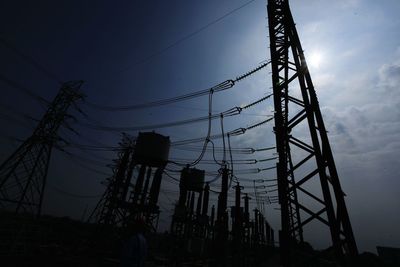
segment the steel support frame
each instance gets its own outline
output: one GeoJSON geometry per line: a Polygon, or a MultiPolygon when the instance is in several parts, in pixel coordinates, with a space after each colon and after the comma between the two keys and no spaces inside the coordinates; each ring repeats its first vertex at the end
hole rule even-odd
{"type": "Polygon", "coordinates": [[[118,226],[124,225],[127,215],[126,201],[134,166],[132,158],[134,142],[128,136],[124,135],[121,144],[120,142],[121,150],[118,155],[118,159],[116,161],[116,165],[113,169],[114,175],[110,179],[107,189],[97,205],[89,219],[90,220],[93,215],[97,217],[96,222],[100,224],[118,226]]]}
{"type": "Polygon", "coordinates": [[[40,217],[43,200],[52,148],[59,139],[57,133],[60,126],[64,123],[67,116],[67,110],[77,100],[83,98],[80,88],[83,83],[82,81],[72,81],[63,84],[59,92],[53,101],[49,104],[49,108],[30,137],[20,145],[20,146],[0,167],[0,207],[9,210],[13,210],[17,213],[27,213],[40,217]]]}
{"type": "Polygon", "coordinates": [[[122,140],[119,144],[120,150],[113,169],[113,176],[108,179],[108,184],[105,192],[87,220],[89,222],[96,222],[97,224],[113,228],[129,229],[135,221],[144,220],[148,227],[155,231],[157,230],[160,211],[157,205],[159,192],[161,181],[161,176],[164,170],[164,166],[158,167],[155,172],[149,194],[147,192],[153,171],[151,166],[136,163],[134,156],[135,144],[135,139],[127,134],[123,134],[122,140]],[[136,178],[136,182],[133,187],[132,181],[135,168],[139,169],[136,178]],[[145,203],[147,199],[150,203],[145,203]]]}
{"type": "Polygon", "coordinates": [[[275,113],[275,126],[276,144],[279,160],[277,167],[279,199],[281,210],[282,229],[280,235],[282,261],[285,266],[290,266],[290,256],[294,244],[302,240],[302,227],[317,219],[329,227],[333,246],[336,256],[340,257],[344,255],[356,256],[358,252],[346,206],[325,127],[312,81],[305,59],[299,38],[287,0],[268,0],[268,12],[270,47],[275,113]],[[301,192],[324,207],[316,213],[298,201],[297,192],[301,192]],[[311,143],[293,136],[292,131],[301,122],[307,122],[311,143]],[[295,181],[295,171],[314,158],[317,168],[306,175],[299,175],[300,180],[295,181]],[[319,177],[323,199],[303,187],[308,182],[319,177]],[[307,155],[295,164],[292,163],[291,147],[306,152],[307,155]],[[290,94],[294,88],[291,88],[296,82],[301,94],[301,98],[290,94]],[[289,104],[298,107],[293,116],[289,116],[289,104]],[[303,221],[300,220],[300,210],[310,216],[303,221]]]}

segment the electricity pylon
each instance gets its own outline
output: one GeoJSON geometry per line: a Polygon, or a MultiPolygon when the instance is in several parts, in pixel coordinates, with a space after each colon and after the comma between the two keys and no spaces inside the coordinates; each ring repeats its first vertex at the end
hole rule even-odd
{"type": "Polygon", "coordinates": [[[118,159],[115,160],[115,165],[113,168],[113,176],[108,181],[107,189],[90,216],[88,221],[94,221],[97,223],[105,225],[118,226],[124,225],[127,214],[128,204],[127,198],[131,187],[131,181],[134,167],[133,154],[135,141],[127,135],[123,135],[123,139],[120,143],[120,150],[118,155],[118,159]]]}
{"type": "Polygon", "coordinates": [[[303,237],[303,226],[318,220],[328,227],[332,241],[332,247],[337,257],[345,255],[354,256],[358,254],[357,248],[338,175],[316,94],[289,6],[288,0],[268,0],[268,13],[270,46],[275,113],[275,127],[276,143],[279,160],[277,167],[279,198],[281,209],[282,230],[280,236],[281,255],[284,266],[290,266],[290,259],[296,243],[302,242],[303,237]],[[307,215],[306,220],[299,217],[307,215]]]}
{"type": "Polygon", "coordinates": [[[20,145],[20,146],[0,167],[0,207],[6,210],[12,210],[18,213],[27,213],[40,216],[52,148],[58,139],[58,130],[68,116],[67,111],[70,106],[79,99],[83,98],[80,88],[84,81],[71,81],[63,84],[59,92],[53,101],[49,104],[49,108],[30,137],[20,145]]]}

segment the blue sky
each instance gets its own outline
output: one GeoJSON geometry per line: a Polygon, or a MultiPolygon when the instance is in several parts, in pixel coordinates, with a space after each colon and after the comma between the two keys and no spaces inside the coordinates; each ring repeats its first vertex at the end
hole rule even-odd
{"type": "MultiPolygon", "coordinates": [[[[110,105],[122,105],[160,99],[206,88],[250,70],[269,58],[269,46],[265,1],[257,0],[215,24],[169,49],[165,48],[217,18],[247,2],[242,0],[226,1],[122,1],[117,4],[106,1],[43,1],[34,3],[29,1],[2,1],[0,8],[0,34],[26,54],[32,57],[62,80],[85,79],[84,91],[87,95],[87,101],[110,105]]],[[[353,226],[360,250],[375,251],[375,245],[400,246],[399,183],[400,115],[400,34],[399,1],[381,1],[343,0],[332,1],[292,0],[291,6],[325,120],[353,226]]],[[[47,213],[80,218],[85,208],[92,209],[97,198],[73,198],[53,190],[51,186],[82,195],[98,195],[105,189],[100,183],[105,177],[87,170],[66,159],[62,152],[55,152],[51,164],[44,208],[47,213]]],[[[79,104],[93,121],[116,126],[145,125],[207,115],[207,97],[149,110],[125,112],[102,112],[91,109],[84,103],[79,104]]],[[[43,107],[1,82],[3,96],[0,100],[2,114],[22,121],[27,127],[2,119],[1,160],[5,159],[18,145],[3,136],[9,135],[23,139],[30,135],[34,122],[20,118],[16,110],[39,119],[44,111],[43,107]]],[[[59,86],[6,47],[0,45],[0,70],[3,75],[19,82],[47,99],[54,98],[59,86]]],[[[270,69],[267,68],[237,84],[234,88],[215,95],[213,109],[221,111],[257,100],[271,92],[270,69]]],[[[232,139],[232,146],[257,148],[273,145],[272,123],[248,131],[245,135],[232,139]]],[[[259,122],[273,111],[272,101],[266,101],[238,117],[225,120],[225,127],[229,130],[259,122]]],[[[91,130],[72,124],[84,137],[77,137],[64,129],[61,135],[76,142],[85,143],[84,136],[114,146],[119,140],[118,134],[91,130]]],[[[206,135],[206,123],[157,131],[171,137],[172,141],[206,135]]],[[[167,226],[176,186],[165,182],[166,193],[160,196],[166,208],[161,218],[167,226]]],[[[267,216],[275,228],[279,228],[279,213],[274,206],[267,206],[267,216]]],[[[309,241],[316,247],[327,246],[327,240],[309,232],[309,241]]],[[[171,149],[171,157],[195,158],[197,155],[171,149]]],[[[114,153],[96,153],[96,160],[107,161],[115,157],[114,153]]],[[[273,155],[270,151],[248,157],[265,158],[273,155]]],[[[271,171],[248,177],[274,177],[271,171]]],[[[212,127],[214,133],[221,132],[217,120],[212,127]]],[[[202,165],[209,170],[214,172],[218,167],[202,165]]],[[[84,118],[75,113],[80,122],[86,122],[84,118]]],[[[77,151],[86,157],[95,156],[77,151]]],[[[101,171],[111,172],[104,166],[101,171]]]]}

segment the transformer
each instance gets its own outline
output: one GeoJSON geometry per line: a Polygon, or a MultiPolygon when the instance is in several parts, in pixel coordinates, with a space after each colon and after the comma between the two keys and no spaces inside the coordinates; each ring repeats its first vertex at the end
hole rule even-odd
{"type": "Polygon", "coordinates": [[[187,191],[190,191],[199,192],[203,191],[204,186],[205,172],[204,170],[200,170],[195,168],[184,168],[181,172],[181,176],[182,186],[184,186],[187,191]]]}
{"type": "Polygon", "coordinates": [[[161,167],[165,166],[168,160],[170,145],[170,138],[153,132],[140,132],[136,141],[134,156],[135,163],[153,167],[161,167]]]}

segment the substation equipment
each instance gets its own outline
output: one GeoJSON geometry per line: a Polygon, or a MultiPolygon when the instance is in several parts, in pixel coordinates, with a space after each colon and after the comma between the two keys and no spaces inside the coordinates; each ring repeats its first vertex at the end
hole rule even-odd
{"type": "Polygon", "coordinates": [[[250,197],[246,194],[242,198],[242,188],[238,183],[235,187],[235,205],[228,207],[228,195],[230,175],[229,169],[225,167],[221,168],[221,192],[216,192],[210,189],[210,184],[205,182],[205,171],[187,166],[181,170],[179,189],[179,199],[176,205],[171,224],[171,234],[177,240],[181,247],[179,247],[184,253],[213,259],[217,262],[223,262],[228,254],[239,255],[244,256],[245,251],[250,254],[251,249],[258,247],[274,246],[274,232],[262,213],[257,209],[254,210],[254,217],[252,218],[249,206],[250,197]],[[218,194],[217,210],[213,204],[210,210],[209,205],[210,194],[218,194]]]}
{"type": "MultiPolygon", "coordinates": [[[[300,245],[305,241],[304,228],[317,220],[324,225],[330,236],[332,243],[331,249],[337,259],[352,258],[358,256],[358,251],[328,137],[317,97],[294,21],[290,9],[288,0],[267,0],[268,19],[274,105],[274,130],[278,156],[277,171],[278,191],[281,214],[281,230],[279,234],[279,242],[282,266],[294,266],[293,256],[298,254],[300,245]],[[319,183],[318,187],[309,187],[314,181],[319,183]]],[[[228,202],[228,191],[232,178],[227,167],[221,169],[221,190],[218,194],[217,207],[209,208],[210,185],[205,182],[204,171],[193,168],[185,167],[181,173],[179,201],[176,205],[170,231],[178,238],[200,239],[204,243],[211,241],[212,247],[227,248],[230,243],[233,251],[240,251],[244,247],[254,248],[260,244],[274,245],[274,233],[264,215],[257,209],[249,211],[249,196],[242,193],[239,183],[235,185],[235,204],[231,209],[231,216],[229,221],[228,202]]],[[[160,212],[158,201],[163,172],[168,162],[170,139],[154,132],[141,132],[136,139],[125,135],[121,141],[118,157],[115,161],[112,177],[107,180],[107,189],[89,218],[98,224],[129,228],[134,221],[143,220],[155,230],[157,226],[160,212]]],[[[51,152],[59,139],[58,130],[68,117],[67,110],[76,101],[84,97],[80,90],[82,81],[64,83],[32,135],[0,166],[0,207],[19,213],[26,213],[40,216],[51,152]]],[[[226,256],[224,251],[219,251],[219,258],[226,256]]]]}
{"type": "Polygon", "coordinates": [[[127,227],[138,221],[143,221],[155,231],[157,228],[160,211],[158,204],[158,200],[162,178],[163,171],[168,161],[170,142],[169,138],[154,132],[140,132],[136,140],[125,136],[121,144],[121,149],[114,173],[114,176],[108,181],[108,185],[105,193],[103,197],[99,202],[93,213],[96,223],[127,227]],[[131,178],[136,178],[133,183],[131,178]]]}

